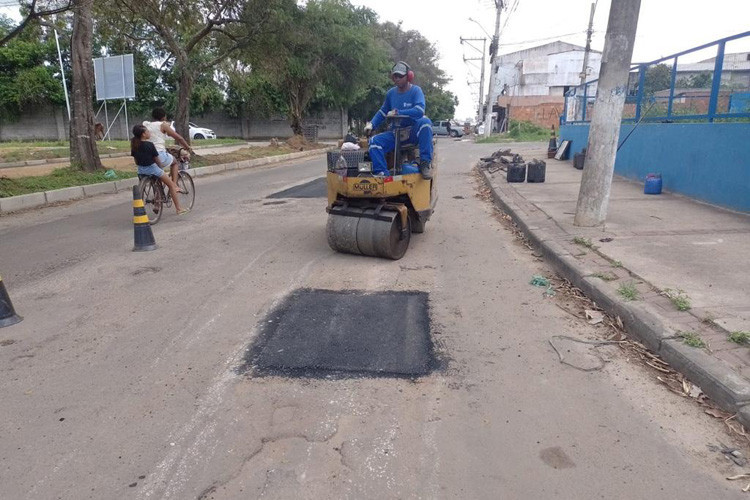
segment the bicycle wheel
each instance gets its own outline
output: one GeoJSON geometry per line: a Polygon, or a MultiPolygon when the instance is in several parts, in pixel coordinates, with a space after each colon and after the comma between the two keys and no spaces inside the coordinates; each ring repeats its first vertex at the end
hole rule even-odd
{"type": "Polygon", "coordinates": [[[184,171],[179,171],[178,175],[177,184],[180,193],[178,195],[180,202],[182,208],[192,209],[194,204],[195,196],[195,192],[194,183],[191,175],[184,171]]]}
{"type": "Polygon", "coordinates": [[[141,196],[144,202],[145,211],[151,225],[156,224],[160,219],[163,212],[164,204],[163,202],[162,191],[159,185],[159,181],[150,177],[144,177],[140,183],[140,188],[141,196]]]}

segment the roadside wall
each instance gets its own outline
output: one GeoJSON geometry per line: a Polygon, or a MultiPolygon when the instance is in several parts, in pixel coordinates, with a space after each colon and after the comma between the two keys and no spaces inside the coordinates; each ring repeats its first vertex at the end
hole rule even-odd
{"type": "MultiPolygon", "coordinates": [[[[619,175],[636,180],[645,180],[647,173],[661,173],[664,189],[741,212],[750,213],[750,160],[747,152],[750,133],[750,123],[689,123],[653,124],[641,123],[630,136],[617,154],[614,171],[619,175]]],[[[570,156],[586,147],[588,140],[589,124],[577,125],[564,125],[560,127],[560,140],[571,140],[570,156]]],[[[621,126],[620,144],[634,128],[633,123],[621,126]]]]}
{"type": "Polygon", "coordinates": [[[564,96],[501,96],[498,100],[499,106],[509,108],[511,120],[527,121],[544,128],[549,128],[554,125],[557,129],[560,121],[559,117],[563,113],[564,107],[564,96]]]}
{"type": "MultiPolygon", "coordinates": [[[[220,138],[233,137],[250,140],[255,139],[267,139],[273,137],[281,139],[291,137],[292,133],[288,120],[282,116],[268,118],[232,117],[220,112],[190,117],[191,121],[199,126],[212,129],[220,138]]],[[[68,140],[68,123],[66,109],[49,106],[28,109],[17,121],[0,121],[0,141],[23,140],[68,140]]],[[[346,110],[329,110],[306,118],[305,125],[318,125],[318,139],[339,139],[345,136],[348,126],[348,118],[346,110]]],[[[121,103],[108,102],[107,111],[111,127],[110,134],[113,139],[129,139],[129,129],[135,124],[151,118],[147,116],[138,116],[128,115],[127,126],[124,111],[117,115],[121,103]]],[[[106,126],[105,111],[102,107],[97,120],[106,126]]]]}

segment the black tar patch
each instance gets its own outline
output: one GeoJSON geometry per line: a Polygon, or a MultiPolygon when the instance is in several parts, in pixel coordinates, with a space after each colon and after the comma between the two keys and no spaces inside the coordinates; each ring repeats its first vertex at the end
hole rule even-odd
{"type": "Polygon", "coordinates": [[[320,378],[371,377],[394,377],[413,378],[426,375],[438,367],[430,334],[428,293],[416,291],[372,292],[300,289],[289,296],[263,320],[258,337],[247,353],[242,371],[251,371],[255,376],[275,375],[320,378]]]}
{"type": "Polygon", "coordinates": [[[271,194],[266,198],[323,198],[327,197],[327,186],[325,176],[312,181],[278,192],[271,194]]]}

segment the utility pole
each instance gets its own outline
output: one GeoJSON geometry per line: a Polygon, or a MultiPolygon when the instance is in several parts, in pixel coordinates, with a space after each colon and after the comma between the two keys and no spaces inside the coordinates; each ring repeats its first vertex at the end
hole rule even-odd
{"type": "Polygon", "coordinates": [[[466,38],[460,37],[461,44],[465,43],[476,50],[481,52],[482,56],[481,58],[468,58],[464,57],[464,62],[481,60],[481,73],[479,85],[479,97],[477,117],[481,116],[484,95],[483,93],[485,73],[486,38],[466,38]],[[481,51],[470,43],[468,43],[477,41],[482,41],[482,47],[481,51]]]}
{"type": "Polygon", "coordinates": [[[501,12],[504,5],[502,0],[495,0],[496,10],[496,19],[494,35],[490,48],[490,61],[491,71],[489,83],[487,107],[485,111],[484,126],[484,137],[489,137],[491,132],[492,124],[492,109],[497,98],[497,95],[495,87],[496,83],[496,77],[498,66],[498,57],[500,28],[501,12]]]}
{"type": "Polygon", "coordinates": [[[594,227],[603,223],[606,218],[617,147],[621,125],[622,112],[627,92],[627,83],[638,19],[641,0],[620,0],[611,4],[595,104],[595,111],[590,126],[586,164],[582,177],[574,222],[576,226],[594,227]]]}
{"type": "Polygon", "coordinates": [[[583,85],[586,83],[588,64],[589,56],[591,45],[591,39],[593,31],[593,22],[596,5],[595,3],[592,3],[589,23],[587,33],[587,39],[585,49],[582,71],[580,75],[580,84],[583,85]]]}

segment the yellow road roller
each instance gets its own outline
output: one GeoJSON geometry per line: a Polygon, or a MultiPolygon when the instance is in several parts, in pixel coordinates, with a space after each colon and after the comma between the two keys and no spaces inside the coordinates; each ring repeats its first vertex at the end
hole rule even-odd
{"type": "Polygon", "coordinates": [[[418,146],[409,145],[401,147],[400,134],[397,128],[395,152],[388,155],[389,175],[374,175],[365,150],[329,152],[327,178],[328,218],[326,230],[328,243],[333,250],[340,252],[386,258],[397,260],[403,257],[408,247],[412,233],[422,233],[434,210],[437,200],[437,150],[433,152],[431,179],[424,179],[412,162],[419,162],[418,146]]]}

